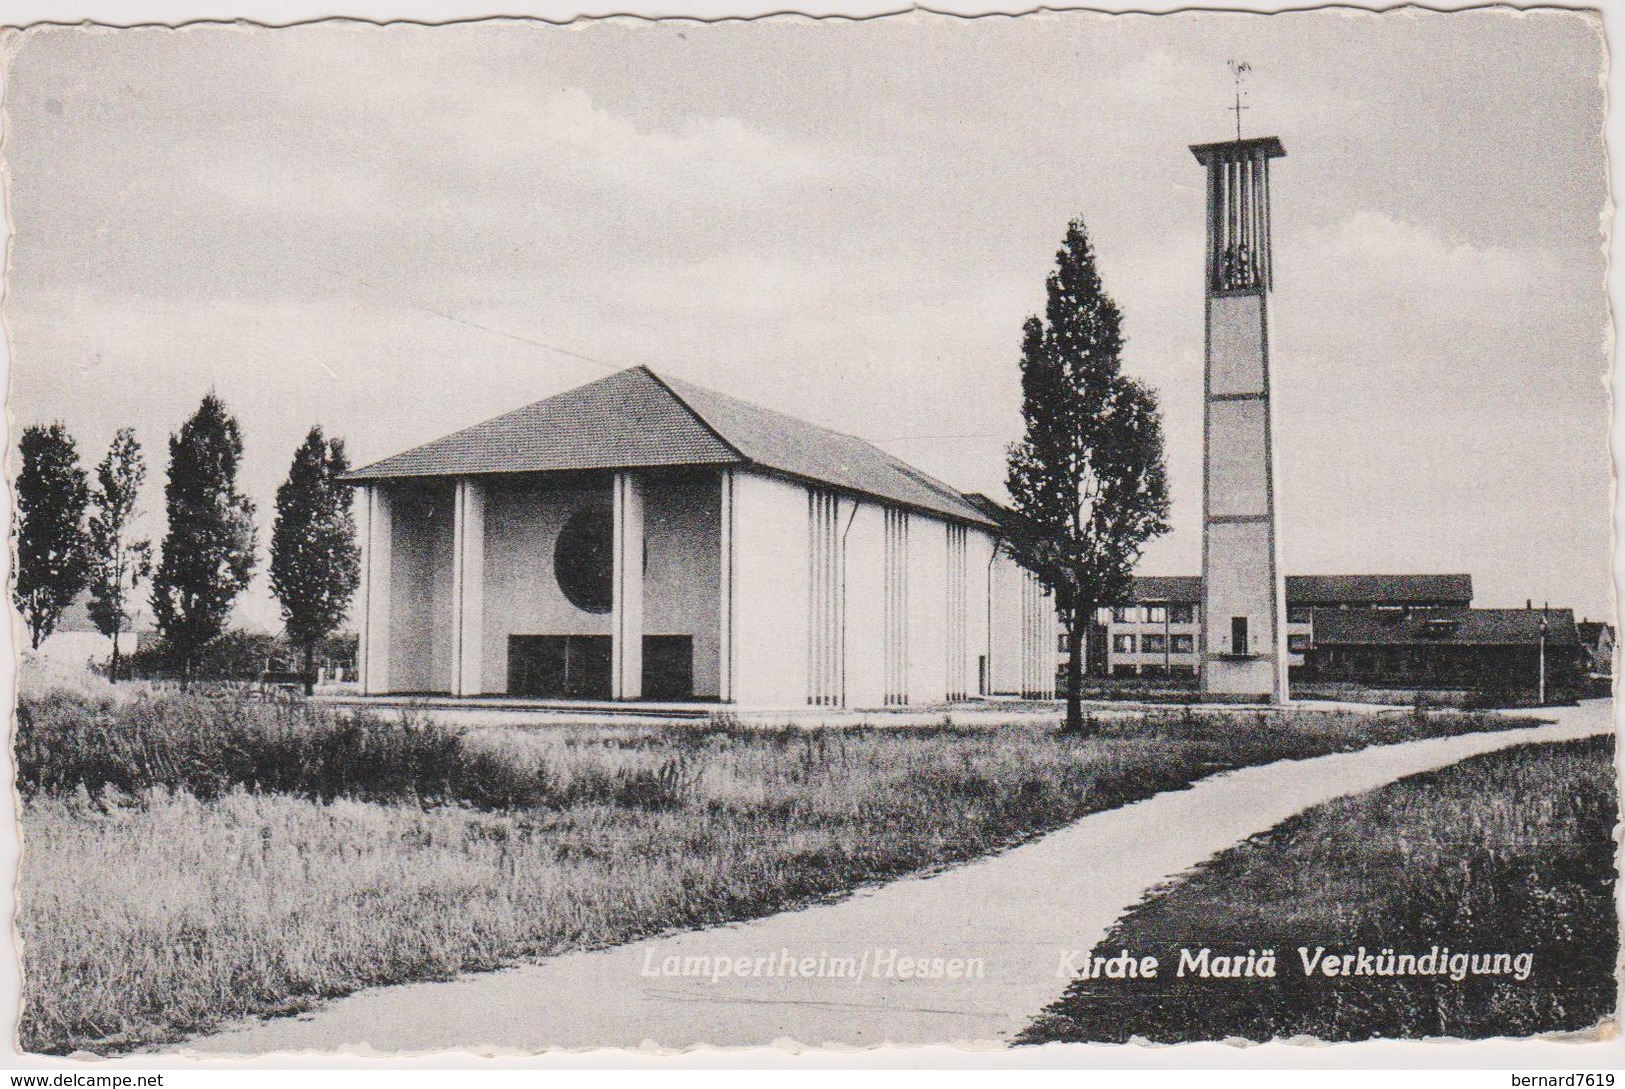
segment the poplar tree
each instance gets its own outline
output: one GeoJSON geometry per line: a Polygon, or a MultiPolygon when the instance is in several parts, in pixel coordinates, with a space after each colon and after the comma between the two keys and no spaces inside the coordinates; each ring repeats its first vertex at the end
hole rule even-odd
{"type": "Polygon", "coordinates": [[[169,442],[169,475],[165,490],[168,526],[150,596],[156,622],[170,651],[181,663],[183,687],[189,684],[197,655],[223,631],[235,598],[247,587],[255,563],[256,535],[253,502],[236,490],[242,448],[239,425],[212,390],[169,442]]]}
{"type": "Polygon", "coordinates": [[[151,541],[130,537],[138,496],[146,476],[146,465],[132,428],[119,429],[107,453],[96,469],[96,482],[91,491],[92,512],[87,533],[90,597],[88,611],[93,625],[113,642],[108,679],[117,682],[121,660],[120,634],[129,627],[135,590],[151,575],[151,541]]]}
{"type": "Polygon", "coordinates": [[[84,522],[89,496],[86,474],[79,461],[76,443],[61,422],[26,427],[19,441],[21,464],[15,487],[16,500],[13,599],[29,630],[31,646],[36,650],[54,630],[63,612],[86,585],[87,568],[84,544],[84,522]]]}
{"type": "Polygon", "coordinates": [[[1083,733],[1081,694],[1086,632],[1099,607],[1118,603],[1129,597],[1133,570],[1147,541],[1168,531],[1169,506],[1160,411],[1154,390],[1121,372],[1121,312],[1104,290],[1084,224],[1076,219],[1070,222],[1048,283],[1045,318],[1029,317],[1024,325],[1021,364],[1025,435],[1010,448],[1007,485],[1017,515],[1009,544],[1016,557],[1053,596],[1070,652],[1066,681],[1066,733],[1083,733]]]}
{"type": "Polygon", "coordinates": [[[315,646],[341,625],[359,582],[360,567],[356,528],[352,513],[353,491],[342,479],[349,466],[342,438],[325,439],[321,426],[315,426],[295,453],[287,480],[278,488],[271,548],[271,587],[280,604],[289,640],[303,649],[306,694],[312,691],[315,646]]]}

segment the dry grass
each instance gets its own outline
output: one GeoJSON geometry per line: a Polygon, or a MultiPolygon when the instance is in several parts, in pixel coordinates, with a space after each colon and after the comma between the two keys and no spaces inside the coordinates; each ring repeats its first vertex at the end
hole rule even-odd
{"type": "Polygon", "coordinates": [[[1616,797],[1612,736],[1505,749],[1312,809],[1220,856],[1126,915],[1094,953],[1152,955],[1169,968],[1156,979],[1077,981],[1022,1041],[1124,1041],[1137,1036],[1156,1042],[1307,1037],[1329,1040],[1439,1036],[1481,1038],[1590,1028],[1615,1011],[1618,922],[1614,906],[1616,797]],[[1458,953],[1533,952],[1533,972],[1522,982],[1507,976],[1306,978],[1296,948],[1321,946],[1353,953],[1360,947],[1424,954],[1436,945],[1458,953]],[[1272,948],[1280,959],[1277,979],[1222,979],[1175,975],[1179,948],[1229,954],[1272,948]]]}
{"type": "Polygon", "coordinates": [[[1114,719],[1090,740],[1061,739],[1041,727],[746,730],[723,723],[676,727],[598,726],[457,732],[368,720],[359,735],[347,716],[170,698],[104,702],[64,696],[24,702],[32,786],[25,793],[19,918],[26,982],[20,1040],[29,1052],[113,1051],[178,1037],[244,1014],[291,1010],[368,985],[429,978],[767,913],[1000,849],[1089,813],[1180,786],[1223,768],[1505,725],[1485,716],[1207,715],[1179,712],[1114,719]],[[491,805],[499,797],[525,798],[525,805],[491,805]]]}

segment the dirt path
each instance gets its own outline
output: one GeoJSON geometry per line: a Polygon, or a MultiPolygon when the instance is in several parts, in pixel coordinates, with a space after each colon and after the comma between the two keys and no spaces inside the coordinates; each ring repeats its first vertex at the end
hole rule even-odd
{"type": "Polygon", "coordinates": [[[1027,1024],[1066,987],[1058,972],[1062,950],[1087,950],[1103,938],[1109,926],[1149,890],[1218,852],[1311,806],[1516,743],[1590,736],[1612,730],[1610,704],[1598,701],[1544,712],[1556,725],[1422,741],[1233,771],[1115,810],[1094,814],[1029,844],[931,877],[901,880],[834,903],[743,923],[555,958],[533,965],[441,983],[404,985],[361,992],[299,1018],[268,1021],[193,1041],[180,1051],[247,1054],[301,1050],[419,1053],[455,1049],[493,1054],[600,1046],[680,1048],[697,1043],[736,1047],[786,1041],[841,1047],[954,1042],[1000,1044],[1027,1024]],[[982,965],[978,976],[902,979],[884,969],[894,950],[896,958],[953,958],[982,965]],[[717,980],[649,974],[689,958],[748,962],[749,978],[733,974],[717,980]],[[834,958],[854,958],[862,969],[857,978],[829,976],[834,958]],[[794,961],[794,978],[776,967],[785,958],[794,961]],[[801,974],[804,957],[816,973],[801,974]]]}

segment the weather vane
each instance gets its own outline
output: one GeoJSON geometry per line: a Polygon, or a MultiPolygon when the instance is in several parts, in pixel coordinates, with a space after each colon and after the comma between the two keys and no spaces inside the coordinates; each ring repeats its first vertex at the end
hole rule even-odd
{"type": "Polygon", "coordinates": [[[1249,62],[1232,59],[1226,62],[1233,75],[1234,83],[1234,105],[1228,109],[1235,113],[1236,125],[1236,140],[1239,144],[1241,138],[1241,111],[1251,108],[1242,104],[1243,92],[1243,77],[1252,70],[1249,62]]]}

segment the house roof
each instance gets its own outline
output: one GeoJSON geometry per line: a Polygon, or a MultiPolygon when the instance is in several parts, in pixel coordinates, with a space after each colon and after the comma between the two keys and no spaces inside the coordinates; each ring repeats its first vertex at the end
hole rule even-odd
{"type": "MultiPolygon", "coordinates": [[[[1466,606],[1472,599],[1471,575],[1354,575],[1288,576],[1285,581],[1286,601],[1291,606],[1318,606],[1392,604],[1400,605],[1439,604],[1466,606]]],[[[1140,602],[1200,603],[1203,580],[1198,576],[1137,576],[1133,581],[1132,600],[1140,602]]]]}
{"type": "Polygon", "coordinates": [[[1472,577],[1468,574],[1380,574],[1374,575],[1290,576],[1286,580],[1286,595],[1289,602],[1296,605],[1389,604],[1441,604],[1468,605],[1473,598],[1472,577]]]}
{"type": "Polygon", "coordinates": [[[1589,645],[1596,645],[1605,632],[1612,638],[1613,632],[1612,626],[1604,622],[1584,620],[1577,623],[1577,627],[1581,640],[1589,645]]]}
{"type": "Polygon", "coordinates": [[[1416,645],[1420,644],[1531,645],[1540,642],[1542,617],[1547,621],[1546,642],[1551,646],[1577,645],[1580,641],[1572,609],[1459,609],[1445,613],[1405,614],[1366,610],[1316,609],[1313,615],[1314,641],[1317,646],[1356,645],[1416,645]]]}
{"type": "MultiPolygon", "coordinates": [[[[83,590],[65,607],[53,631],[63,633],[99,633],[99,629],[91,618],[89,608],[91,597],[89,590],[83,590]]],[[[134,614],[121,630],[125,633],[147,633],[153,630],[152,620],[141,607],[141,601],[130,602],[130,611],[134,614]]]]}
{"type": "Polygon", "coordinates": [[[1198,576],[1136,576],[1133,580],[1131,592],[1135,602],[1165,602],[1181,604],[1199,604],[1202,596],[1202,579],[1198,576]]]}
{"type": "Polygon", "coordinates": [[[963,521],[992,526],[993,520],[956,490],[858,438],[836,432],[684,382],[660,376],[645,367],[634,367],[478,424],[442,438],[352,471],[346,478],[356,483],[406,478],[694,466],[746,466],[783,474],[963,521]]]}

